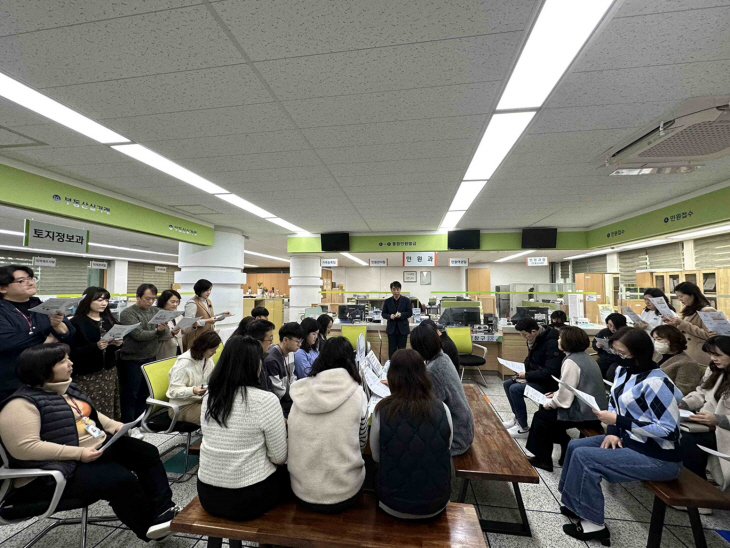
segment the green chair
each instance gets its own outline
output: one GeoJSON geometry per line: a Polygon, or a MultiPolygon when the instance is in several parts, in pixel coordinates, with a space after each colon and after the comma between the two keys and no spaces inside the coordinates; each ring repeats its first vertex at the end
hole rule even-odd
{"type": "Polygon", "coordinates": [[[211,358],[214,364],[217,364],[217,362],[219,358],[224,347],[224,343],[221,343],[217,349],[215,354],[211,358]]]}
{"type": "MultiPolygon", "coordinates": [[[[352,345],[355,350],[357,347],[357,338],[362,334],[366,341],[366,351],[370,351],[370,343],[367,342],[367,324],[356,324],[354,325],[341,325],[341,330],[342,336],[346,338],[352,345]]],[[[380,342],[380,347],[379,354],[382,349],[382,337],[379,331],[376,331],[380,342]]]]}
{"type": "Polygon", "coordinates": [[[449,327],[445,330],[456,346],[458,351],[461,370],[461,380],[463,381],[464,372],[466,367],[476,367],[485,385],[487,384],[480,367],[486,364],[487,348],[473,343],[471,337],[471,327],[449,327]],[[474,355],[472,352],[475,347],[483,351],[483,356],[474,355]]]}
{"type": "Polygon", "coordinates": [[[200,429],[199,425],[190,422],[178,421],[179,409],[177,405],[170,403],[166,393],[169,386],[169,372],[177,358],[169,358],[148,363],[141,366],[142,373],[149,390],[150,396],[146,399],[147,409],[142,420],[142,428],[146,431],[165,434],[178,433],[187,435],[186,443],[180,443],[173,446],[164,451],[163,456],[180,447],[185,447],[185,463],[183,473],[171,483],[185,481],[185,477],[194,475],[188,473],[189,467],[189,451],[192,439],[192,434],[200,429]],[[173,418],[168,417],[168,409],[173,409],[173,418]]]}

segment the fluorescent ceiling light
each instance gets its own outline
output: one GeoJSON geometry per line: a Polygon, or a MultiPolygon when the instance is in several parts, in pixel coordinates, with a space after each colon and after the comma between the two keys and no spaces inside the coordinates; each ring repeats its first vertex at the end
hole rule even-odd
{"type": "Polygon", "coordinates": [[[277,217],[272,218],[265,219],[268,221],[290,230],[292,232],[297,233],[301,235],[311,235],[309,232],[295,225],[277,217]]]}
{"type": "Polygon", "coordinates": [[[540,107],[583,46],[611,5],[614,0],[546,0],[502,96],[497,109],[535,108],[540,107]]]}
{"type": "Polygon", "coordinates": [[[465,213],[465,211],[450,211],[446,213],[446,214],[439,228],[442,229],[451,229],[455,228],[465,213]]]}
{"type": "Polygon", "coordinates": [[[82,134],[98,142],[106,144],[115,143],[128,143],[128,139],[50,98],[0,72],[0,96],[1,96],[45,117],[82,134]]]}
{"type": "Polygon", "coordinates": [[[250,255],[267,258],[275,260],[277,260],[289,263],[291,261],[290,260],[283,258],[269,255],[251,251],[247,250],[244,250],[244,255],[248,254],[250,255]]]}
{"type": "Polygon", "coordinates": [[[458,190],[453,200],[449,209],[451,211],[464,211],[468,210],[472,203],[484,187],[487,181],[463,181],[460,185],[458,190]]]}
{"type": "Polygon", "coordinates": [[[228,191],[172,161],[149,149],[139,144],[130,144],[126,145],[117,145],[110,147],[120,152],[199,189],[212,194],[219,194],[228,193],[228,191]]]}
{"type": "Polygon", "coordinates": [[[113,249],[143,253],[170,256],[175,257],[179,256],[175,253],[168,253],[152,251],[123,247],[120,247],[111,245],[89,242],[89,246],[106,248],[113,249]]]}
{"type": "Polygon", "coordinates": [[[256,265],[248,264],[244,263],[244,267],[254,268],[258,268],[258,265],[256,265]]]}
{"type": "Polygon", "coordinates": [[[608,249],[610,250],[604,250],[593,252],[577,255],[573,256],[565,257],[561,260],[571,260],[584,258],[592,256],[598,256],[596,255],[606,254],[612,251],[612,250],[608,249]]]}
{"type": "Polygon", "coordinates": [[[730,229],[730,225],[723,225],[721,226],[699,230],[687,233],[676,235],[671,235],[666,238],[673,239],[683,239],[694,238],[694,237],[712,234],[729,231],[730,229]]]}
{"type": "Polygon", "coordinates": [[[216,194],[217,197],[251,213],[255,215],[268,220],[275,217],[275,215],[236,195],[228,193],[229,194],[216,194]]]}
{"type": "Polygon", "coordinates": [[[6,230],[0,230],[0,234],[5,234],[19,236],[24,236],[24,233],[22,232],[6,230]]]}
{"type": "Polygon", "coordinates": [[[491,177],[502,162],[533,117],[536,112],[520,112],[518,113],[509,113],[495,114],[492,118],[463,179],[475,181],[487,180],[491,177]]]}
{"type": "Polygon", "coordinates": [[[342,252],[344,253],[339,253],[343,256],[359,264],[364,266],[368,266],[368,263],[348,253],[342,252]]]}
{"type": "Polygon", "coordinates": [[[516,258],[535,252],[535,250],[527,250],[522,252],[506,257],[493,261],[495,262],[503,262],[516,258]]]}
{"type": "Polygon", "coordinates": [[[81,257],[114,260],[123,260],[133,262],[144,262],[154,264],[178,266],[178,263],[174,262],[156,261],[147,261],[139,258],[121,257],[95,254],[91,253],[87,254],[71,252],[26,247],[22,246],[14,246],[0,245],[0,249],[8,249],[24,251],[37,252],[49,255],[76,256],[81,257]]]}

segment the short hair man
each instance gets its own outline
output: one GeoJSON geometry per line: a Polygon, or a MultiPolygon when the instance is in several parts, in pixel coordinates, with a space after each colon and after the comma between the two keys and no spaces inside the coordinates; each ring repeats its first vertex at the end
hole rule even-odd
{"type": "MultiPolygon", "coordinates": [[[[254,320],[247,325],[245,332],[240,334],[244,336],[250,336],[259,341],[261,348],[261,352],[260,356],[263,363],[263,361],[267,352],[273,341],[273,332],[276,326],[267,320],[254,320]]],[[[268,376],[262,366],[260,377],[261,388],[270,391],[270,387],[268,381],[268,376]]]]}
{"type": "Polygon", "coordinates": [[[266,354],[263,364],[263,368],[266,373],[269,389],[279,398],[285,418],[288,417],[292,402],[289,392],[291,384],[297,380],[293,372],[293,364],[291,370],[286,363],[286,356],[298,350],[305,335],[300,325],[294,321],[284,324],[279,330],[279,344],[271,345],[266,354]]]}
{"type": "Polygon", "coordinates": [[[387,321],[386,334],[387,332],[389,347],[389,358],[398,350],[406,348],[409,332],[410,332],[408,318],[412,317],[412,308],[410,299],[401,296],[401,282],[395,281],[390,284],[390,288],[392,295],[384,301],[382,311],[382,318],[387,321]]]}
{"type": "Polygon", "coordinates": [[[257,306],[252,309],[251,314],[252,317],[257,320],[268,320],[269,312],[266,308],[261,306],[257,306]]]}
{"type": "Polygon", "coordinates": [[[566,313],[562,310],[556,310],[551,313],[550,319],[551,321],[551,326],[559,329],[567,324],[567,317],[566,313]]]}

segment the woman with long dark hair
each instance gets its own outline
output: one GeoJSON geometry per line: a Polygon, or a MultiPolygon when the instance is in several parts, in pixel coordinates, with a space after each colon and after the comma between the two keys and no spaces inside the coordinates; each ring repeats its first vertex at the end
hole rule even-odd
{"type": "Polygon", "coordinates": [[[349,341],[343,337],[334,337],[326,341],[308,376],[293,383],[290,389],[290,395],[293,402],[288,419],[289,439],[289,456],[288,465],[293,492],[305,507],[316,512],[333,513],[342,511],[355,504],[365,478],[365,464],[361,453],[367,442],[367,400],[361,386],[362,381],[354,357],[354,350],[349,341]]]}
{"type": "Polygon", "coordinates": [[[573,440],[569,443],[558,488],[562,496],[561,512],[576,522],[562,526],[566,534],[579,540],[599,540],[605,545],[610,545],[610,533],[604,523],[604,499],[601,487],[602,480],[612,483],[643,481],[668,481],[676,478],[682,470],[678,404],[683,395],[653,360],[654,348],[652,340],[644,329],[624,327],[611,338],[611,346],[621,360],[610,396],[607,411],[593,411],[597,418],[607,426],[607,435],[573,440]]]}
{"type": "Polygon", "coordinates": [[[118,351],[123,342],[122,339],[101,339],[117,322],[109,308],[110,293],[103,287],[89,287],[84,292],[85,296],[79,305],[70,323],[76,328],[70,356],[75,365],[72,377],[74,381],[94,402],[96,408],[104,414],[117,420],[121,418],[119,385],[117,367],[118,351]]]}
{"type": "Polygon", "coordinates": [[[327,314],[322,314],[316,319],[320,326],[319,333],[319,343],[320,347],[329,336],[334,321],[332,317],[327,314]]]}
{"type": "Polygon", "coordinates": [[[695,412],[687,421],[687,428],[683,427],[681,444],[684,466],[704,479],[707,469],[723,491],[730,487],[730,462],[712,456],[698,448],[698,444],[726,454],[730,453],[730,336],[715,336],[705,342],[703,350],[710,355],[712,360],[703,383],[683,398],[680,407],[695,412]]]}
{"type": "Polygon", "coordinates": [[[451,492],[451,462],[450,448],[453,437],[451,414],[448,407],[434,396],[430,378],[420,354],[411,349],[402,349],[393,354],[387,376],[391,395],[378,403],[373,414],[370,435],[370,445],[373,459],[380,464],[377,474],[376,485],[380,508],[393,516],[404,519],[422,519],[434,517],[442,512],[448,504],[451,492]],[[413,432],[408,444],[404,443],[399,434],[404,431],[413,432]]]}
{"type": "Polygon", "coordinates": [[[675,312],[675,309],[666,295],[660,288],[646,288],[643,294],[643,298],[646,306],[640,315],[642,321],[633,326],[643,329],[649,333],[656,327],[663,324],[663,317],[649,298],[662,298],[671,310],[675,312]]]}
{"type": "Polygon", "coordinates": [[[289,480],[284,464],[287,459],[286,427],[281,407],[277,396],[261,388],[259,379],[261,367],[259,342],[251,337],[233,336],[227,342],[209,382],[207,394],[203,398],[201,421],[203,436],[201,447],[197,489],[201,504],[205,510],[213,516],[234,520],[254,519],[274,507],[287,491],[289,480]]]}
{"type": "Polygon", "coordinates": [[[698,286],[691,282],[682,282],[675,287],[675,294],[683,305],[680,317],[674,317],[664,318],[664,322],[678,328],[685,336],[687,340],[687,354],[698,363],[702,365],[709,365],[712,356],[703,350],[703,344],[714,334],[705,328],[704,324],[699,316],[698,312],[716,312],[698,286]]]}
{"type": "Polygon", "coordinates": [[[294,354],[294,369],[297,380],[308,376],[315,361],[319,355],[319,349],[320,341],[319,337],[320,329],[320,325],[316,319],[312,318],[304,318],[300,325],[304,334],[300,347],[294,354]]]}

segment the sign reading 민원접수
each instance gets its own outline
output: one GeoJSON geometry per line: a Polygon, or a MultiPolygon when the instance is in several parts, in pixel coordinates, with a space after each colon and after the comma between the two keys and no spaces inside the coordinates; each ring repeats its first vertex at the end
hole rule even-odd
{"type": "Polygon", "coordinates": [[[424,252],[403,252],[403,266],[436,266],[437,256],[436,252],[428,251],[424,252]]]}
{"type": "Polygon", "coordinates": [[[35,248],[81,253],[88,253],[88,245],[89,231],[45,223],[32,220],[26,219],[25,224],[24,247],[35,248]]]}

